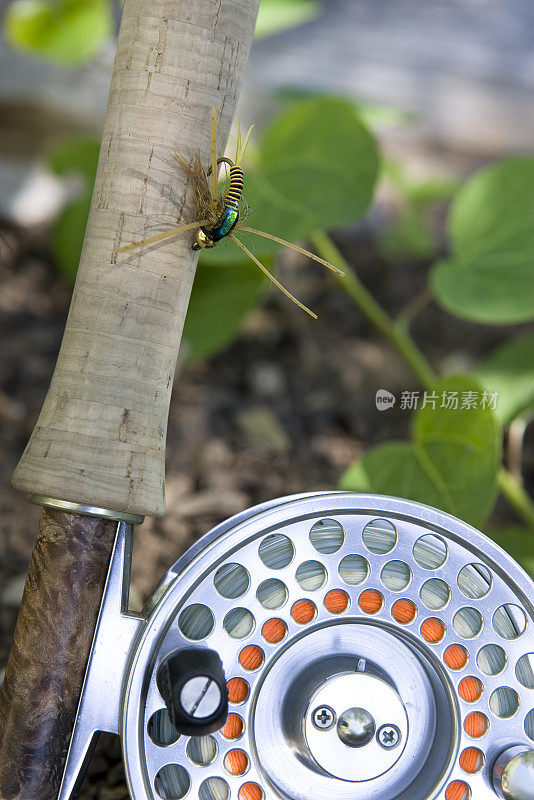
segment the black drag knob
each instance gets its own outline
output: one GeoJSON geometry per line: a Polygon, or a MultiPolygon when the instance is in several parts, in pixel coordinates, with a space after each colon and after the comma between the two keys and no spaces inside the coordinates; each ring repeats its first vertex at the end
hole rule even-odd
{"type": "Polygon", "coordinates": [[[159,666],[157,674],[157,686],[164,700],[172,723],[179,733],[190,736],[202,736],[212,733],[224,726],[228,715],[228,696],[225,676],[221,659],[215,651],[199,647],[178,650],[168,655],[159,666]]]}

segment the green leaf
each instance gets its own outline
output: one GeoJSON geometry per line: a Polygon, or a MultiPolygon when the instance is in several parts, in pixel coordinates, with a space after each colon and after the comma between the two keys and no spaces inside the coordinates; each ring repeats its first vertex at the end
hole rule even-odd
{"type": "Polygon", "coordinates": [[[52,231],[52,247],[55,260],[61,273],[73,284],[75,280],[84,239],[86,225],[90,207],[92,194],[92,185],[90,190],[86,190],[81,197],[73,201],[64,208],[57,220],[52,231]]]}
{"type": "Polygon", "coordinates": [[[108,0],[15,0],[9,5],[5,20],[5,32],[8,42],[17,49],[64,64],[75,64],[82,63],[95,56],[112,33],[112,21],[111,6],[108,0]]]}
{"type": "MultiPolygon", "coordinates": [[[[271,179],[270,175],[265,176],[255,172],[245,174],[245,197],[250,214],[243,224],[277,236],[292,242],[305,238],[316,228],[314,216],[310,213],[305,203],[292,197],[285,196],[271,179]]],[[[256,236],[253,240],[257,252],[270,253],[280,250],[280,244],[256,236]]],[[[242,239],[244,234],[239,234],[242,239]]]]}
{"type": "Polygon", "coordinates": [[[315,19],[320,15],[322,10],[321,5],[317,0],[262,0],[256,24],[255,33],[255,38],[262,38],[295,27],[302,25],[315,19]]]}
{"type": "Polygon", "coordinates": [[[383,161],[382,170],[383,177],[392,183],[405,199],[420,208],[439,202],[450,199],[458,189],[459,183],[458,179],[439,176],[432,177],[423,181],[417,180],[411,175],[402,162],[394,158],[388,158],[383,161]]]}
{"type": "Polygon", "coordinates": [[[211,253],[202,256],[197,271],[185,323],[183,337],[185,343],[187,356],[191,362],[207,358],[231,342],[238,334],[246,315],[257,305],[265,286],[265,281],[262,273],[255,265],[229,261],[225,264],[212,262],[211,253]]]}
{"type": "Polygon", "coordinates": [[[399,216],[391,226],[384,231],[379,240],[380,245],[384,252],[393,257],[410,257],[418,259],[426,259],[435,252],[436,246],[425,217],[420,211],[412,206],[408,206],[399,216]]]}
{"type": "Polygon", "coordinates": [[[436,177],[423,182],[412,184],[410,188],[410,199],[416,204],[420,206],[427,206],[431,204],[450,200],[458,189],[459,184],[459,180],[443,177],[436,177]]]}
{"type": "Polygon", "coordinates": [[[416,412],[413,422],[413,438],[411,443],[394,442],[374,448],[358,462],[350,467],[341,479],[341,487],[345,489],[373,492],[405,497],[438,507],[480,528],[492,508],[497,494],[496,478],[500,458],[501,438],[500,428],[492,411],[488,408],[461,409],[463,393],[474,392],[480,397],[482,388],[468,376],[452,376],[437,382],[434,388],[436,409],[430,404],[416,412]],[[454,392],[458,393],[458,409],[441,407],[444,398],[450,398],[454,392]]]}
{"type": "Polygon", "coordinates": [[[534,158],[525,157],[512,159],[483,170],[465,184],[456,197],[451,210],[449,223],[452,251],[450,259],[437,264],[432,271],[431,284],[436,298],[442,306],[457,316],[484,323],[510,324],[534,319],[534,158]]]}
{"type": "MultiPolygon", "coordinates": [[[[488,408],[463,408],[454,409],[438,408],[434,411],[429,405],[416,413],[414,420],[414,442],[423,448],[429,463],[428,470],[433,469],[437,486],[441,484],[444,498],[448,495],[449,499],[447,511],[480,526],[493,506],[497,492],[496,478],[501,455],[501,430],[494,413],[488,408]]],[[[482,387],[468,376],[452,376],[438,382],[433,389],[440,399],[444,393],[457,392],[461,398],[468,392],[476,392],[479,399],[482,387]]]]}
{"type": "MultiPolygon", "coordinates": [[[[291,242],[302,240],[315,229],[314,219],[303,205],[285,197],[271,184],[267,177],[253,171],[245,173],[245,186],[244,195],[248,209],[247,219],[241,219],[242,224],[277,236],[291,242]]],[[[257,258],[261,259],[280,250],[283,246],[261,236],[240,231],[238,225],[234,233],[254,254],[257,258]]],[[[234,242],[224,240],[209,252],[210,261],[218,263],[239,262],[251,264],[250,259],[234,242]]]]}
{"type": "Polygon", "coordinates": [[[484,532],[514,558],[525,570],[530,576],[534,578],[534,533],[530,530],[511,525],[502,527],[490,529],[484,532]]]}
{"type": "Polygon", "coordinates": [[[342,92],[337,93],[312,87],[284,85],[274,91],[274,96],[282,101],[294,103],[318,98],[337,99],[343,102],[349,102],[358,115],[359,119],[371,130],[378,128],[382,129],[386,127],[406,125],[412,125],[417,121],[417,117],[412,113],[389,105],[368,103],[361,100],[355,101],[346,97],[342,92]]]}
{"type": "Polygon", "coordinates": [[[276,120],[265,136],[260,150],[261,166],[272,187],[287,201],[303,206],[309,216],[307,221],[317,229],[333,229],[355,221],[365,213],[372,199],[379,168],[379,158],[375,139],[358,117],[352,104],[341,100],[319,98],[294,106],[276,120]]]}
{"type": "Polygon", "coordinates": [[[362,121],[371,129],[382,129],[390,127],[413,126],[417,121],[417,116],[412,112],[390,105],[360,101],[353,104],[358,110],[359,115],[362,121]]]}
{"type": "Polygon", "coordinates": [[[100,142],[96,139],[73,138],[64,141],[52,149],[48,155],[48,164],[51,170],[60,176],[78,175],[82,178],[81,195],[69,203],[61,212],[52,230],[52,248],[55,260],[61,273],[73,284],[75,279],[83,243],[100,149],[100,142]]]}
{"type": "Polygon", "coordinates": [[[444,508],[444,497],[433,476],[429,474],[424,453],[410,443],[398,442],[390,442],[373,448],[359,461],[350,466],[341,478],[340,487],[345,490],[384,494],[418,500],[433,506],[444,508]]]}
{"type": "Polygon", "coordinates": [[[92,187],[95,179],[100,147],[100,140],[92,138],[86,139],[80,138],[66,139],[51,150],[48,155],[48,165],[57,176],[67,176],[73,174],[80,174],[92,187]]]}
{"type": "Polygon", "coordinates": [[[497,415],[503,424],[508,424],[515,418],[525,411],[534,407],[534,333],[530,333],[502,345],[487,356],[475,369],[475,375],[488,392],[499,392],[496,408],[497,415]]]}

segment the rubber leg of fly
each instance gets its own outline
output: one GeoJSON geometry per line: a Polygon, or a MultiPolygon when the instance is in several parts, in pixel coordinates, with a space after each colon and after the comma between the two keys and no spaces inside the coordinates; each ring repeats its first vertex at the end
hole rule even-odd
{"type": "Polygon", "coordinates": [[[212,199],[215,200],[217,196],[218,175],[217,162],[217,121],[215,108],[212,108],[211,127],[211,181],[212,199]]]}
{"type": "Polygon", "coordinates": [[[247,248],[243,243],[232,234],[228,235],[249,257],[262,271],[277,288],[293,302],[299,307],[316,320],[318,316],[302,303],[287,290],[247,248]]]}
{"type": "Polygon", "coordinates": [[[143,246],[155,243],[162,240],[179,235],[185,232],[207,224],[208,224],[208,220],[199,220],[187,224],[169,229],[161,233],[134,243],[120,247],[118,252],[124,252],[143,246]]]}
{"type": "Polygon", "coordinates": [[[330,263],[326,261],[307,250],[296,245],[271,234],[252,228],[244,226],[238,226],[238,229],[244,232],[252,233],[276,242],[297,252],[319,263],[339,275],[344,276],[344,272],[339,269],[330,263]]]}
{"type": "Polygon", "coordinates": [[[251,125],[249,128],[244,140],[241,145],[241,134],[239,131],[239,140],[238,151],[236,155],[236,165],[238,166],[242,165],[243,160],[254,125],[251,125]]]}

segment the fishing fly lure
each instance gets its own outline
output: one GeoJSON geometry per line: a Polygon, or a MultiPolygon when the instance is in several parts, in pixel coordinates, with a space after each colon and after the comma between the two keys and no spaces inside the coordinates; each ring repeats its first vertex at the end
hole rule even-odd
{"type": "Polygon", "coordinates": [[[180,226],[168,228],[161,233],[134,243],[121,247],[119,253],[151,244],[194,230],[193,250],[199,250],[213,247],[223,239],[227,237],[237,244],[257,266],[261,269],[271,282],[299,307],[316,319],[318,316],[291,294],[235,235],[237,230],[263,237],[295,251],[319,263],[339,275],[345,275],[342,271],[309,251],[269,233],[245,226],[240,221],[240,204],[245,204],[243,199],[244,177],[242,163],[253,126],[250,127],[243,142],[239,128],[235,162],[225,156],[217,157],[217,123],[215,109],[212,109],[211,134],[211,164],[205,171],[198,153],[191,165],[179,155],[173,155],[179,166],[191,181],[194,191],[195,220],[180,226]],[[228,187],[225,192],[219,192],[217,174],[220,164],[224,164],[229,168],[228,187]]]}

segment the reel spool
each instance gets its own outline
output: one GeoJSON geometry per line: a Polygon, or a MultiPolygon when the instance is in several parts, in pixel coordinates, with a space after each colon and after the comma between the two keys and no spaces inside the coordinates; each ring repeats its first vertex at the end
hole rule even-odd
{"type": "Polygon", "coordinates": [[[134,800],[276,800],[363,800],[372,797],[381,800],[490,800],[498,797],[526,800],[534,799],[534,584],[504,551],[472,527],[438,510],[396,498],[342,493],[322,493],[285,498],[251,509],[215,528],[175,563],[153,596],[143,618],[120,610],[128,585],[129,527],[121,524],[60,798],[65,800],[75,793],[95,730],[120,732],[129,789],[134,800]],[[201,669],[189,670],[186,652],[196,651],[201,669]],[[175,726],[176,713],[190,715],[181,735],[175,726]],[[229,717],[223,709],[227,686],[229,717]]]}

